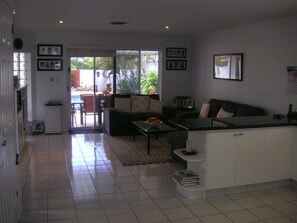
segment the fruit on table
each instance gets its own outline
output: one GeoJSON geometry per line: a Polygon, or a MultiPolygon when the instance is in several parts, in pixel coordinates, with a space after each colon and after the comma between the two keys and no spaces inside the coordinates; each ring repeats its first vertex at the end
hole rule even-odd
{"type": "Polygon", "coordinates": [[[150,124],[158,124],[162,121],[156,117],[151,117],[146,121],[150,124]]]}

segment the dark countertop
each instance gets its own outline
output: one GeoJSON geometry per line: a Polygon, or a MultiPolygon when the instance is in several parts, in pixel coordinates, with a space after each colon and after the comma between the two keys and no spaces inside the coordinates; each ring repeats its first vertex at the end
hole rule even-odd
{"type": "Polygon", "coordinates": [[[279,119],[274,119],[273,116],[251,116],[247,117],[243,117],[221,118],[208,118],[204,119],[200,118],[196,118],[186,119],[183,124],[178,124],[178,126],[190,131],[216,130],[227,129],[231,129],[254,128],[274,127],[287,126],[297,126],[297,119],[288,119],[287,117],[283,117],[279,119]]]}

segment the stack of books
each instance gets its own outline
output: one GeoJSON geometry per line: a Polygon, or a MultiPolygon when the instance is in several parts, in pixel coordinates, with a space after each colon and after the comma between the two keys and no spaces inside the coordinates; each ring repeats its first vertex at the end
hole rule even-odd
{"type": "Polygon", "coordinates": [[[194,186],[199,184],[199,175],[194,172],[195,171],[189,170],[179,170],[174,173],[174,181],[175,181],[181,185],[182,186],[186,186],[184,187],[190,186],[194,186]]]}

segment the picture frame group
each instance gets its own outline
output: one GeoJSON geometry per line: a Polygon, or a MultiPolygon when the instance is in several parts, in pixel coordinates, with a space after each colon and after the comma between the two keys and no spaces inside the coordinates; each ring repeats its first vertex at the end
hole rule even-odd
{"type": "Polygon", "coordinates": [[[38,56],[55,57],[64,55],[63,54],[63,49],[62,45],[45,44],[38,44],[37,47],[37,52],[38,56]]]}
{"type": "Polygon", "coordinates": [[[166,62],[166,70],[178,70],[182,71],[183,70],[187,70],[187,59],[186,61],[187,55],[187,48],[179,48],[170,47],[166,48],[166,57],[170,59],[167,59],[166,62]]]}
{"type": "Polygon", "coordinates": [[[187,68],[187,60],[166,60],[166,69],[169,70],[186,70],[187,68]]]}
{"type": "Polygon", "coordinates": [[[185,48],[166,48],[166,57],[169,58],[186,58],[187,56],[187,49],[185,48]]]}
{"type": "Polygon", "coordinates": [[[37,61],[38,71],[62,71],[63,67],[63,63],[62,59],[38,59],[37,61]]]}

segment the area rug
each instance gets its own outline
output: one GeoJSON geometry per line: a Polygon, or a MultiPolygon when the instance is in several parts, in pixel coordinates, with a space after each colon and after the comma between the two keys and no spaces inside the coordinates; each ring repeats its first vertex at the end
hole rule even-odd
{"type": "Polygon", "coordinates": [[[147,154],[147,139],[145,136],[139,135],[136,136],[136,140],[134,141],[132,136],[121,136],[113,137],[105,135],[105,141],[109,146],[123,165],[126,166],[136,165],[153,164],[175,162],[175,161],[171,156],[171,151],[170,146],[167,142],[165,137],[159,137],[157,141],[153,136],[150,142],[150,154],[147,154]]]}

